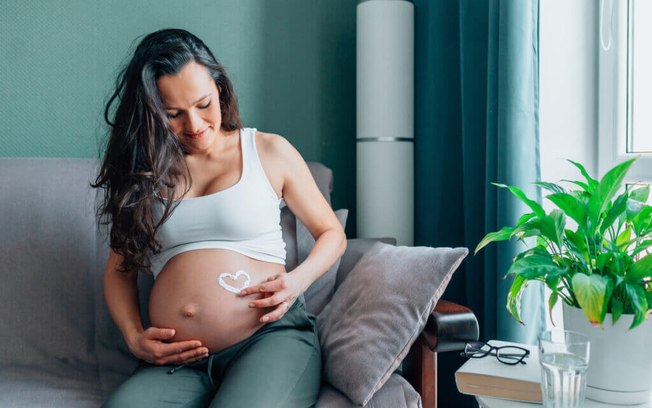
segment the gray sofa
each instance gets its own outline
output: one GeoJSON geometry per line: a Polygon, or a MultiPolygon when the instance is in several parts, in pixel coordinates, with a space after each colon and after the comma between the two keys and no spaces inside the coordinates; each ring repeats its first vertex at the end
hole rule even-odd
{"type": "MultiPolygon", "coordinates": [[[[129,375],[138,363],[128,351],[106,308],[102,294],[102,273],[107,254],[107,243],[95,221],[96,193],[88,184],[96,173],[97,162],[90,159],[0,158],[0,360],[0,407],[97,407],[115,387],[129,375]]],[[[418,407],[436,405],[436,391],[434,351],[460,348],[464,341],[477,338],[477,321],[468,309],[439,301],[437,309],[428,319],[425,332],[415,344],[403,364],[374,394],[367,406],[396,408],[401,406],[418,407]]],[[[299,261],[310,243],[300,225],[288,211],[284,210],[282,218],[288,253],[288,267],[299,261]]],[[[350,239],[346,253],[329,278],[336,288],[360,258],[374,243],[368,240],[350,239]]],[[[327,407],[350,407],[356,404],[325,381],[318,406],[327,407]]],[[[330,171],[322,165],[310,163],[311,170],[325,196],[329,198],[332,178],[330,171]]],[[[317,285],[305,295],[326,303],[333,296],[334,286],[323,290],[317,285]]],[[[141,300],[144,306],[151,279],[144,275],[140,278],[141,300]]]]}

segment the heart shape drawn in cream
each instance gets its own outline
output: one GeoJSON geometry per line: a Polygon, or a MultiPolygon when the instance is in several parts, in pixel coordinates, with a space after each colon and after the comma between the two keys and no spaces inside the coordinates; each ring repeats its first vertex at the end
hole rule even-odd
{"type": "Polygon", "coordinates": [[[246,271],[242,270],[238,270],[235,274],[225,273],[220,274],[218,280],[218,284],[228,291],[238,294],[243,289],[250,285],[250,277],[246,271]],[[238,288],[231,285],[225,282],[224,278],[228,278],[235,282],[242,276],[245,276],[245,280],[242,287],[238,288]]]}

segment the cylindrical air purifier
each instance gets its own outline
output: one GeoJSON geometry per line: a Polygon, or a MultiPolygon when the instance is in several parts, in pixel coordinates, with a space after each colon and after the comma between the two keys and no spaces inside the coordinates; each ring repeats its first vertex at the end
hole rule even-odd
{"type": "Polygon", "coordinates": [[[395,237],[398,245],[412,245],[414,237],[414,183],[413,179],[414,97],[414,7],[411,2],[400,0],[366,0],[357,5],[357,232],[359,237],[395,237]]]}

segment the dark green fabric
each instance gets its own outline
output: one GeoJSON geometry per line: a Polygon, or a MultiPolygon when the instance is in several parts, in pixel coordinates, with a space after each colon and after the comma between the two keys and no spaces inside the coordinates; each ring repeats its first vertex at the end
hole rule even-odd
{"type": "MultiPolygon", "coordinates": [[[[529,183],[539,179],[538,122],[539,79],[538,0],[414,0],[416,14],[415,41],[416,52],[415,169],[415,245],[466,246],[473,250],[486,233],[517,222],[519,215],[526,210],[508,191],[490,184],[494,182],[519,186],[532,198],[541,201],[540,192],[529,183]]],[[[542,285],[531,285],[525,294],[522,312],[523,326],[510,317],[505,308],[506,297],[512,278],[503,279],[514,255],[524,248],[522,244],[513,242],[493,245],[468,258],[449,284],[444,298],[464,304],[473,309],[480,323],[481,340],[497,339],[534,343],[538,332],[546,326],[542,285]]],[[[458,398],[452,374],[463,362],[455,353],[440,354],[439,401],[452,401],[458,398]]],[[[461,399],[452,406],[465,406],[461,399]]]]}
{"type": "Polygon", "coordinates": [[[321,384],[321,356],[315,317],[307,313],[303,302],[297,300],[280,321],[267,324],[247,339],[197,362],[177,367],[144,364],[110,396],[104,408],[149,407],[216,407],[305,408],[313,406],[317,400],[321,384]]]}

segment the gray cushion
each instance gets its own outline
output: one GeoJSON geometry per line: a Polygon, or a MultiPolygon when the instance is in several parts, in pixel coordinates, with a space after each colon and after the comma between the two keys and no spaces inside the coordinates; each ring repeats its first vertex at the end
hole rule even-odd
{"type": "MultiPolygon", "coordinates": [[[[365,406],[365,408],[422,408],[420,396],[408,382],[402,377],[396,374],[392,374],[385,384],[377,391],[369,402],[365,406]]],[[[316,408],[350,408],[359,407],[344,395],[328,384],[324,384],[321,389],[316,406],[316,408]]]]}
{"type": "Polygon", "coordinates": [[[0,323],[0,368],[15,364],[34,366],[54,362],[64,371],[70,367],[95,367],[94,340],[94,298],[92,277],[99,272],[95,270],[95,235],[94,192],[89,186],[96,163],[88,159],[1,158],[0,163],[0,225],[2,229],[0,236],[0,323]]]}
{"type": "MultiPolygon", "coordinates": [[[[109,253],[108,228],[105,226],[97,230],[96,249],[97,258],[96,273],[94,278],[95,326],[95,343],[99,378],[102,389],[107,396],[112,391],[137,367],[137,359],[130,353],[122,335],[110,315],[104,297],[103,272],[107,262],[109,253]]],[[[100,200],[101,191],[97,191],[98,196],[96,200],[100,200]]]]}
{"type": "Polygon", "coordinates": [[[286,255],[286,270],[293,270],[298,264],[296,228],[296,218],[286,205],[281,210],[281,223],[283,239],[285,243],[286,255]]]}
{"type": "MultiPolygon", "coordinates": [[[[332,298],[335,288],[337,273],[341,258],[338,258],[334,264],[319,278],[307,289],[304,295],[305,297],[306,309],[308,312],[316,315],[320,313],[326,305],[332,298]]],[[[297,246],[298,263],[302,263],[307,257],[314,246],[315,240],[303,223],[297,220],[296,224],[297,228],[296,236],[297,246]]],[[[343,229],[345,227],[348,214],[348,210],[341,209],[334,212],[343,229]]]]}
{"type": "Polygon", "coordinates": [[[22,408],[49,407],[92,408],[100,406],[107,396],[99,387],[95,368],[82,370],[78,367],[70,367],[63,369],[51,364],[44,365],[0,367],[0,407],[22,408]]]}
{"type": "Polygon", "coordinates": [[[427,317],[444,291],[453,273],[468,253],[466,248],[397,247],[382,243],[375,243],[359,261],[335,293],[331,301],[318,317],[318,322],[323,355],[323,374],[325,379],[354,402],[364,406],[397,368],[424,327],[427,317]]]}
{"type": "Polygon", "coordinates": [[[338,288],[342,281],[344,281],[353,268],[361,258],[372,246],[378,242],[382,242],[393,245],[396,245],[396,239],[392,238],[356,238],[347,240],[347,248],[341,259],[337,273],[336,283],[335,288],[338,288]]]}

